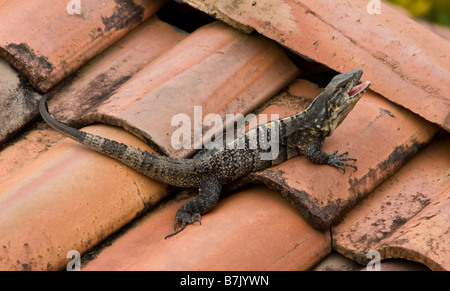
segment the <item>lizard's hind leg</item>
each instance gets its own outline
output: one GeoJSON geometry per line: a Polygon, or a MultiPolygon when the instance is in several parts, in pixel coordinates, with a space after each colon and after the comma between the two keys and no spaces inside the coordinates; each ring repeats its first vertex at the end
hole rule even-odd
{"type": "Polygon", "coordinates": [[[201,215],[205,213],[211,209],[217,202],[219,198],[222,186],[219,180],[214,176],[210,176],[205,178],[200,187],[199,192],[200,196],[193,199],[189,201],[180,208],[177,213],[175,219],[174,228],[174,232],[166,236],[165,239],[179,233],[185,228],[186,224],[191,224],[197,221],[201,224],[201,215]],[[178,223],[181,222],[181,226],[177,230],[178,223]]]}

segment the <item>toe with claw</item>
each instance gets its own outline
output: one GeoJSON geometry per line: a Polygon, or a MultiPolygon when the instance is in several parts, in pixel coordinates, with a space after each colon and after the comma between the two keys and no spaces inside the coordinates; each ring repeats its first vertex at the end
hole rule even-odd
{"type": "Polygon", "coordinates": [[[181,212],[179,211],[176,215],[174,226],[174,232],[173,232],[165,237],[165,239],[166,239],[177,234],[183,230],[187,224],[191,224],[196,222],[198,221],[201,225],[201,216],[199,213],[195,213],[181,212]],[[177,230],[177,227],[179,222],[182,224],[180,226],[177,230]]]}
{"type": "Polygon", "coordinates": [[[345,167],[350,167],[354,169],[354,171],[357,171],[357,167],[354,165],[346,162],[349,161],[356,162],[356,158],[351,158],[345,157],[348,155],[348,151],[341,154],[337,154],[337,150],[333,152],[333,153],[329,155],[328,164],[332,166],[342,170],[344,174],[346,172],[345,167]]]}

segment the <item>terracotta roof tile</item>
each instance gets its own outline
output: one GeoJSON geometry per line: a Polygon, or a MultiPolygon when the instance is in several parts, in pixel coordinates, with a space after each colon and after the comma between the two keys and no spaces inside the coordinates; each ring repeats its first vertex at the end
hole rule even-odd
{"type": "Polygon", "coordinates": [[[362,265],[359,264],[354,261],[347,258],[333,251],[318,264],[311,269],[311,271],[356,271],[361,269],[362,265]]]}
{"type": "MultiPolygon", "coordinates": [[[[1,152],[2,170],[0,197],[11,197],[0,203],[5,212],[19,213],[1,222],[1,233],[10,234],[15,226],[23,224],[22,231],[14,231],[15,237],[14,241],[23,243],[6,249],[12,257],[22,262],[24,266],[8,260],[3,260],[0,269],[59,269],[67,259],[55,251],[56,245],[62,250],[76,249],[87,250],[128,222],[142,211],[157,202],[167,193],[165,187],[141,177],[136,179],[126,171],[110,166],[99,170],[98,165],[108,165],[91,158],[78,158],[79,153],[77,145],[70,150],[70,142],[63,142],[66,146],[59,145],[45,155],[41,156],[47,148],[62,137],[39,126],[1,152]],[[29,219],[34,215],[46,221],[61,223],[62,217],[80,204],[83,210],[74,216],[79,217],[78,229],[68,227],[50,228],[41,232],[31,231],[38,228],[32,223],[38,220],[29,219]],[[50,184],[46,184],[31,191],[32,187],[43,182],[33,174],[37,171],[49,176],[59,172],[54,181],[49,177],[50,184]],[[48,215],[42,215],[42,204],[33,205],[36,201],[32,199],[21,199],[25,194],[47,202],[48,215]],[[114,197],[105,207],[99,207],[103,199],[97,192],[114,197]],[[82,217],[93,217],[101,227],[96,229],[89,229],[91,221],[82,217]],[[97,197],[96,201],[86,198],[87,203],[73,198],[85,197],[78,192],[97,197]],[[96,179],[107,180],[117,175],[122,178],[113,179],[118,183],[98,183],[96,179]],[[79,237],[73,240],[65,231],[72,229],[79,237]],[[34,250],[23,254],[22,244],[30,247],[34,250]],[[77,187],[86,184],[93,192],[77,187]],[[64,196],[69,203],[64,204],[58,200],[64,196]],[[88,177],[96,177],[90,185],[88,177]],[[69,238],[66,240],[59,240],[59,236],[69,238]],[[128,188],[120,186],[121,180],[128,188]],[[67,165],[60,162],[66,159],[67,165]],[[94,173],[103,173],[99,177],[94,173]],[[85,207],[89,202],[92,207],[85,207]],[[131,192],[135,197],[130,199],[131,192]],[[105,179],[103,175],[111,175],[105,179]],[[79,177],[85,173],[85,178],[79,177]]],[[[108,97],[116,86],[134,74],[180,40],[185,34],[177,32],[154,17],[144,23],[81,69],[71,80],[58,85],[52,93],[57,96],[49,103],[50,109],[56,111],[55,115],[65,121],[71,121],[83,114],[83,110],[108,97]]],[[[130,143],[129,138],[123,142],[130,143]]],[[[4,235],[5,239],[12,236],[4,235]]]]}
{"type": "Polygon", "coordinates": [[[45,152],[49,148],[56,144],[63,136],[59,133],[49,128],[45,122],[36,123],[36,124],[16,138],[0,150],[0,184],[8,179],[45,152]]]}
{"type": "MultiPolygon", "coordinates": [[[[403,259],[394,259],[392,260],[387,260],[381,261],[379,267],[380,271],[430,271],[430,269],[423,265],[419,263],[414,262],[403,259]]],[[[375,270],[375,267],[369,265],[369,270],[375,270]]],[[[367,271],[368,269],[366,266],[365,268],[361,269],[361,271],[367,271]]]]}
{"type": "Polygon", "coordinates": [[[443,26],[423,21],[418,22],[427,28],[431,31],[438,35],[449,42],[450,42],[450,28],[447,26],[443,26]]]}
{"type": "Polygon", "coordinates": [[[394,259],[384,260],[380,261],[378,265],[374,265],[373,263],[367,265],[361,265],[352,260],[345,257],[334,251],[333,250],[329,256],[328,256],[317,265],[310,270],[315,271],[427,271],[431,270],[422,264],[410,261],[403,259],[394,259]]]}
{"type": "Polygon", "coordinates": [[[54,97],[49,101],[49,109],[56,118],[73,126],[80,127],[89,123],[89,121],[80,120],[81,116],[91,109],[110,97],[117,89],[141,70],[173,47],[187,35],[159,20],[156,16],[152,16],[128,34],[85,65],[65,81],[56,86],[49,94],[54,97]]]}
{"type": "Polygon", "coordinates": [[[37,105],[41,96],[41,95],[34,91],[24,78],[19,73],[14,70],[6,60],[0,58],[0,113],[0,145],[1,145],[15,134],[24,126],[30,123],[31,120],[38,115],[37,105]]]}
{"type": "MultiPolygon", "coordinates": [[[[120,40],[89,62],[63,82],[57,85],[50,93],[53,97],[49,102],[49,109],[56,118],[73,126],[84,126],[80,118],[89,109],[108,98],[119,86],[186,36],[188,34],[179,32],[154,16],[147,20],[120,40]]],[[[18,73],[11,69],[6,62],[2,60],[1,73],[2,88],[0,102],[3,107],[1,118],[3,125],[0,129],[0,144],[2,144],[25,125],[35,119],[38,115],[37,104],[41,95],[34,91],[18,73]]],[[[2,174],[0,180],[4,179],[21,168],[21,165],[26,164],[33,160],[63,136],[58,134],[53,134],[39,125],[37,130],[18,136],[19,142],[0,152],[0,158],[3,162],[0,170],[2,174]],[[27,156],[19,153],[22,149],[27,152],[27,156]]]]}
{"type": "MultiPolygon", "coordinates": [[[[91,248],[129,222],[145,209],[154,204],[167,194],[166,186],[152,181],[124,166],[119,165],[112,160],[96,153],[68,139],[67,138],[0,185],[0,211],[2,215],[0,219],[0,270],[57,270],[63,268],[67,262],[66,255],[69,250],[76,250],[83,253],[91,248]]],[[[104,136],[151,151],[145,143],[125,131],[102,125],[87,128],[83,130],[104,136]]]]}
{"type": "Polygon", "coordinates": [[[448,166],[450,162],[450,140],[447,136],[436,141],[397,172],[395,176],[387,180],[381,185],[368,197],[362,201],[349,213],[345,217],[342,223],[332,228],[333,236],[333,247],[345,255],[362,263],[367,261],[366,255],[369,250],[376,250],[380,252],[382,258],[403,258],[422,263],[434,270],[449,270],[450,252],[448,248],[450,244],[449,228],[450,216],[449,212],[450,206],[450,179],[448,173],[448,166]]]}
{"type": "Polygon", "coordinates": [[[273,43],[260,37],[245,35],[223,24],[216,22],[200,28],[176,46],[147,67],[123,86],[110,98],[91,113],[83,118],[91,122],[108,120],[108,123],[122,126],[154,145],[164,153],[173,156],[185,156],[194,154],[195,145],[202,141],[195,141],[193,133],[190,149],[177,150],[173,147],[171,138],[173,132],[178,129],[171,125],[173,117],[178,114],[185,114],[196,123],[193,106],[201,106],[202,110],[199,116],[203,119],[208,113],[218,113],[225,121],[225,114],[248,113],[285,86],[299,74],[297,67],[289,60],[281,49],[273,43]]]}
{"type": "Polygon", "coordinates": [[[381,14],[375,14],[368,11],[368,1],[353,1],[343,0],[335,1],[332,6],[327,1],[305,0],[300,3],[286,0],[264,0],[249,2],[202,0],[186,0],[183,1],[224,21],[232,20],[231,25],[239,23],[238,29],[243,26],[254,28],[260,33],[309,58],[326,65],[339,72],[345,72],[355,68],[363,68],[366,77],[372,81],[371,88],[390,100],[403,106],[450,131],[449,97],[450,85],[450,59],[444,52],[450,51],[450,44],[407,17],[381,2],[381,14]]]}
{"type": "MultiPolygon", "coordinates": [[[[164,187],[143,177],[137,178],[119,164],[69,141],[64,141],[22,169],[1,184],[2,194],[0,204],[5,213],[16,213],[1,223],[0,233],[9,233],[15,225],[23,225],[20,231],[16,231],[13,240],[18,243],[2,250],[22,262],[31,262],[24,267],[8,260],[3,262],[1,269],[58,269],[65,260],[56,249],[56,244],[62,253],[74,249],[84,252],[137,216],[142,211],[157,202],[169,192],[164,187]],[[33,216],[43,217],[47,228],[51,220],[58,223],[60,227],[51,227],[33,233],[33,216]],[[78,209],[77,215],[69,215],[78,219],[75,225],[71,219],[69,227],[63,227],[62,217],[74,209],[78,209]],[[116,182],[103,184],[97,182],[111,179],[116,182]],[[30,247],[34,250],[23,252],[23,245],[30,247]],[[46,216],[41,213],[46,202],[47,207],[46,216]],[[37,187],[43,179],[47,182],[37,187]],[[95,193],[104,193],[108,198],[95,193]],[[73,235],[68,235],[65,231],[70,231],[73,235]],[[105,204],[104,199],[110,200],[105,204]]],[[[114,102],[124,108],[149,108],[148,115],[156,113],[153,108],[165,108],[161,105],[155,107],[145,103],[145,94],[130,102],[128,96],[135,97],[141,89],[145,93],[152,90],[148,82],[141,83],[143,79],[154,76],[164,79],[163,84],[174,79],[177,83],[170,83],[165,89],[177,84],[179,89],[175,94],[180,94],[184,99],[183,90],[190,90],[192,78],[199,80],[213,75],[209,69],[223,67],[221,78],[211,79],[199,90],[207,99],[200,99],[205,108],[223,113],[248,111],[280,89],[300,72],[274,44],[261,38],[248,36],[233,31],[221,24],[212,24],[197,34],[193,34],[156,62],[157,66],[143,69],[141,75],[131,79],[108,101],[108,105],[114,102]],[[241,74],[250,74],[256,77],[243,83],[241,74]],[[188,75],[184,82],[171,71],[188,75]],[[266,61],[255,72],[255,64],[260,64],[262,60],[266,61]],[[190,66],[182,65],[184,60],[191,62],[190,66]],[[168,75],[160,74],[161,69],[168,71],[168,75]],[[133,89],[134,94],[124,94],[133,89]],[[247,102],[235,102],[241,98],[247,102]],[[190,69],[190,75],[184,72],[190,69]],[[222,96],[229,96],[227,101],[222,96]],[[252,98],[253,94],[259,98],[252,98]]],[[[117,53],[117,48],[111,48],[86,66],[69,82],[64,83],[51,94],[58,94],[49,108],[55,109],[68,98],[74,98],[74,102],[90,107],[109,94],[122,79],[136,72],[139,68],[136,64],[143,59],[148,63],[168,47],[174,45],[179,36],[169,37],[166,46],[160,41],[158,47],[136,59],[135,52],[144,47],[153,48],[147,43],[154,37],[166,38],[168,27],[154,20],[133,31],[139,33],[135,38],[132,33],[116,45],[126,47],[123,52],[117,53]],[[105,87],[97,94],[99,78],[105,82],[105,87]],[[150,39],[140,43],[141,36],[150,39]],[[131,64],[121,65],[124,59],[131,64]],[[89,99],[83,96],[90,91],[89,99]],[[125,52],[133,50],[132,54],[125,52]]],[[[70,102],[59,106],[69,111],[69,115],[61,119],[69,120],[77,116],[82,109],[72,110],[70,102]]],[[[104,136],[108,134],[106,126],[99,126],[97,134],[104,136]]],[[[162,114],[170,117],[177,112],[162,114]]],[[[112,139],[119,140],[121,136],[113,136],[112,139]]],[[[149,146],[138,145],[144,150],[149,146]]],[[[153,119],[152,123],[158,123],[159,119],[153,119]]],[[[131,140],[126,139],[124,143],[130,144],[131,140]]],[[[103,111],[101,105],[97,112],[103,111]]]]}
{"type": "Polygon", "coordinates": [[[68,7],[68,1],[44,0],[37,2],[8,1],[1,4],[0,15],[0,55],[7,59],[28,78],[33,86],[40,91],[46,92],[57,83],[123,36],[137,25],[159,9],[167,1],[156,1],[140,0],[135,2],[131,1],[114,1],[110,0],[98,1],[87,1],[82,3],[80,14],[68,7]]]}
{"type": "Polygon", "coordinates": [[[391,3],[386,1],[384,5],[388,5],[399,13],[415,21],[429,30],[448,41],[450,41],[450,27],[430,22],[425,19],[418,18],[414,16],[411,12],[403,7],[391,3]]]}
{"type": "Polygon", "coordinates": [[[186,200],[173,200],[163,207],[147,215],[136,225],[115,241],[112,246],[106,248],[92,261],[85,266],[82,270],[305,270],[310,268],[330,251],[330,237],[328,232],[321,232],[313,229],[304,218],[277,193],[263,187],[252,187],[234,194],[221,201],[204,219],[201,226],[194,224],[184,231],[183,235],[164,240],[164,236],[171,232],[172,221],[177,210],[186,200]]]}
{"type": "MultiPolygon", "coordinates": [[[[51,94],[57,96],[49,104],[49,108],[57,118],[72,125],[80,125],[79,117],[88,109],[106,98],[123,83],[148,64],[187,35],[176,30],[165,23],[160,21],[154,15],[137,28],[129,33],[122,39],[115,43],[64,81],[58,84],[51,94]]],[[[0,117],[1,124],[0,133],[0,145],[5,142],[39,115],[37,105],[41,95],[32,88],[22,75],[11,68],[5,60],[0,59],[0,84],[3,89],[0,93],[0,108],[3,113],[0,117]]]]}
{"type": "MultiPolygon", "coordinates": [[[[358,171],[344,173],[329,167],[312,165],[302,156],[245,178],[237,187],[249,183],[262,183],[266,185],[240,188],[203,216],[202,225],[190,225],[181,233],[164,241],[164,236],[172,231],[175,213],[181,205],[197,193],[184,191],[151,209],[172,189],[143,177],[129,168],[62,137],[38,121],[0,149],[0,269],[53,270],[65,268],[67,251],[93,252],[93,257],[83,256],[83,270],[115,269],[120,270],[162,269],[199,270],[298,270],[328,268],[329,258],[338,252],[366,266],[368,250],[378,250],[383,258],[407,258],[437,270],[448,269],[449,181],[446,172],[450,158],[448,133],[441,130],[432,144],[428,145],[438,128],[417,115],[386,100],[393,100],[447,129],[442,119],[448,112],[448,97],[441,95],[435,84],[449,85],[445,59],[441,63],[434,47],[447,47],[426,31],[382,6],[384,15],[366,15],[360,11],[367,2],[341,2],[335,7],[321,7],[319,1],[298,2],[262,0],[246,7],[234,1],[194,1],[210,12],[219,7],[227,21],[249,31],[253,28],[290,48],[339,71],[359,66],[364,69],[364,79],[372,80],[372,88],[384,96],[368,91],[334,135],[325,140],[324,151],[349,151],[349,156],[357,158],[358,171]],[[428,42],[410,38],[404,31],[413,32],[428,42]],[[412,58],[412,46],[423,51],[412,58]],[[333,14],[324,23],[322,13],[333,14]],[[91,249],[109,237],[97,250],[91,249]],[[380,53],[392,58],[376,58],[380,53]],[[333,249],[332,255],[319,264],[333,249]]],[[[221,23],[208,24],[188,35],[149,15],[161,6],[152,2],[111,1],[96,10],[85,6],[83,17],[67,14],[65,6],[45,0],[43,4],[31,4],[25,10],[4,2],[2,11],[25,11],[22,26],[0,33],[0,49],[41,90],[51,88],[50,112],[63,121],[78,127],[93,123],[110,124],[89,126],[83,129],[129,144],[178,156],[189,156],[194,150],[177,152],[170,146],[171,118],[177,113],[186,113],[192,118],[194,105],[203,105],[203,116],[209,113],[274,113],[285,116],[304,109],[321,89],[310,81],[325,76],[324,84],[335,73],[311,60],[301,60],[289,53],[290,61],[279,45],[257,34],[245,35],[221,23]],[[143,17],[122,26],[114,17],[109,19],[122,28],[109,30],[103,20],[121,10],[139,7],[144,7],[143,17]],[[23,55],[32,61],[21,67],[20,59],[12,56],[11,49],[21,47],[30,49],[23,55]],[[100,26],[103,33],[90,38],[76,32],[100,26]],[[62,35],[69,25],[83,23],[54,42],[48,36],[62,35]],[[46,62],[55,68],[49,74],[39,66],[46,62]],[[23,30],[33,25],[43,32],[34,34],[23,30]],[[39,15],[29,15],[36,7],[45,7],[39,15]],[[293,80],[300,73],[298,67],[305,72],[301,79],[293,80]],[[49,24],[48,18],[62,27],[49,24]]],[[[0,98],[7,115],[0,140],[9,138],[38,115],[35,107],[39,96],[5,61],[0,60],[0,86],[13,90],[0,98]]],[[[400,261],[382,261],[382,266],[411,269],[400,261]]],[[[178,23],[191,20],[178,13],[178,23]]],[[[173,3],[162,14],[173,13],[173,3]]]]}

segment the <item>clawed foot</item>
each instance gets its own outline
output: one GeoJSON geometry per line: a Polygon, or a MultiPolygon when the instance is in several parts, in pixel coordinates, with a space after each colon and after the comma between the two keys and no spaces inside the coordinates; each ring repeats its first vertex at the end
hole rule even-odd
{"type": "Polygon", "coordinates": [[[197,221],[201,224],[201,215],[198,213],[193,213],[193,214],[185,212],[180,212],[179,210],[176,215],[174,226],[174,232],[166,236],[165,239],[172,236],[177,234],[183,230],[187,224],[191,224],[197,221]],[[179,229],[177,229],[178,223],[179,222],[181,222],[181,225],[179,229]]]}
{"type": "Polygon", "coordinates": [[[356,162],[356,159],[354,158],[344,158],[347,156],[348,152],[345,152],[341,154],[337,155],[337,151],[338,152],[336,149],[330,156],[329,154],[328,164],[344,171],[343,172],[344,174],[346,170],[345,170],[344,166],[350,167],[357,171],[357,167],[355,165],[344,162],[347,161],[351,161],[356,162]]]}

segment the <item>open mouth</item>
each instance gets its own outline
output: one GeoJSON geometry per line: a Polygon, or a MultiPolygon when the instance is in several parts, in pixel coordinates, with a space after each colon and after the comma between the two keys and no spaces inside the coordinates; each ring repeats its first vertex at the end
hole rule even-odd
{"type": "Polygon", "coordinates": [[[369,87],[370,83],[370,81],[361,82],[361,81],[351,89],[348,93],[349,97],[355,97],[359,96],[369,87]]]}

